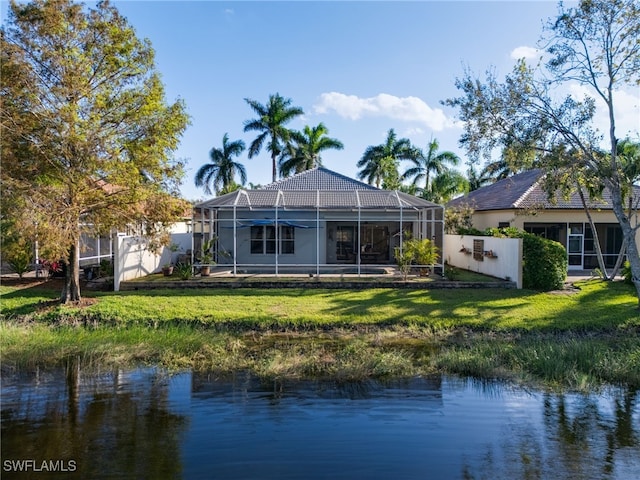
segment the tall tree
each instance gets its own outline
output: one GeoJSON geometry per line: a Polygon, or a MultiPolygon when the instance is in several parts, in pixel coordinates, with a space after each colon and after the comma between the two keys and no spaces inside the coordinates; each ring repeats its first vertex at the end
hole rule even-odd
{"type": "Polygon", "coordinates": [[[547,25],[542,39],[550,60],[534,69],[521,59],[503,83],[498,80],[494,72],[489,72],[483,82],[468,72],[455,83],[464,96],[447,100],[446,104],[459,108],[461,118],[465,124],[465,133],[460,140],[474,159],[483,154],[489,156],[496,146],[509,150],[511,161],[530,161],[562,144],[581,154],[571,157],[582,169],[601,179],[611,195],[612,206],[627,245],[632,277],[640,301],[640,258],[635,240],[636,233],[640,225],[625,207],[626,196],[632,191],[618,156],[616,130],[615,92],[626,86],[637,86],[640,79],[640,6],[635,0],[582,0],[576,7],[566,8],[560,3],[558,17],[547,25]],[[607,147],[609,155],[600,155],[601,138],[593,124],[596,97],[604,104],[608,116],[607,147]],[[555,87],[564,87],[573,82],[586,86],[593,96],[577,99],[568,94],[561,100],[555,87]]]}
{"type": "Polygon", "coordinates": [[[445,173],[452,166],[457,166],[460,162],[459,157],[454,153],[450,151],[438,151],[439,145],[437,139],[432,139],[427,146],[426,152],[420,150],[418,155],[409,159],[412,165],[403,173],[403,179],[413,179],[412,183],[425,192],[432,190],[431,183],[433,177],[445,173]],[[420,183],[424,184],[420,188],[420,183]]]}
{"type": "Polygon", "coordinates": [[[130,224],[145,224],[148,234],[154,234],[184,211],[185,203],[178,198],[177,188],[183,173],[182,165],[171,157],[188,122],[183,101],[167,104],[164,89],[154,65],[154,53],[148,41],[138,39],[124,17],[105,0],[92,10],[68,0],[36,0],[29,3],[11,2],[9,15],[1,36],[1,143],[3,155],[2,188],[4,211],[9,217],[31,219],[23,233],[46,244],[49,251],[64,258],[68,268],[61,299],[65,302],[80,300],[79,257],[81,233],[97,234],[130,224]]]}
{"type": "Polygon", "coordinates": [[[327,136],[328,130],[323,123],[319,123],[316,127],[305,126],[302,132],[296,131],[291,131],[291,140],[293,141],[284,151],[280,159],[280,173],[282,177],[287,177],[293,172],[297,173],[317,167],[322,165],[321,153],[326,150],[331,149],[335,149],[340,150],[344,148],[343,144],[339,140],[327,136]]]}
{"type": "Polygon", "coordinates": [[[408,139],[404,138],[398,139],[394,129],[389,129],[385,143],[379,145],[367,147],[363,155],[356,165],[361,169],[358,173],[358,178],[362,180],[366,179],[368,183],[380,188],[381,184],[385,184],[385,188],[393,189],[397,189],[400,183],[399,178],[398,169],[400,161],[414,159],[419,155],[419,151],[414,147],[408,139]]]}
{"type": "Polygon", "coordinates": [[[245,149],[245,143],[241,140],[229,141],[228,133],[224,133],[221,148],[212,148],[210,152],[210,162],[201,166],[196,173],[195,178],[195,183],[196,187],[204,187],[205,193],[212,194],[211,186],[215,191],[218,196],[223,191],[233,191],[238,188],[234,179],[238,173],[242,185],[246,184],[247,178],[245,167],[241,163],[234,161],[233,157],[239,156],[245,149]]]}
{"type": "Polygon", "coordinates": [[[459,194],[465,193],[469,189],[469,185],[465,176],[456,170],[452,169],[447,169],[434,177],[430,184],[428,189],[422,189],[420,196],[425,199],[436,203],[443,204],[449,201],[459,194]]]}
{"type": "Polygon", "coordinates": [[[473,162],[468,162],[467,177],[466,176],[469,191],[473,191],[483,187],[484,186],[492,183],[493,179],[487,172],[484,167],[480,172],[477,171],[473,162]]]}
{"type": "MultiPolygon", "coordinates": [[[[514,166],[514,163],[509,162],[506,158],[501,158],[501,159],[486,164],[482,171],[482,176],[486,175],[493,180],[493,182],[501,180],[509,177],[513,175],[519,171],[517,167],[514,166]]],[[[528,165],[527,168],[534,168],[533,165],[528,165]]]]}
{"type": "Polygon", "coordinates": [[[263,105],[254,100],[248,98],[244,99],[257,115],[255,119],[244,121],[244,132],[255,131],[260,132],[257,138],[253,140],[249,148],[249,158],[252,158],[260,152],[264,143],[267,142],[267,150],[271,153],[272,165],[272,181],[276,182],[277,176],[276,161],[290,141],[292,132],[284,126],[298,116],[304,113],[300,107],[291,106],[292,100],[284,98],[278,94],[270,95],[267,104],[263,105]]]}
{"type": "MultiPolygon", "coordinates": [[[[617,155],[621,164],[622,170],[628,184],[632,185],[640,183],[640,142],[634,142],[628,138],[627,138],[617,143],[617,155]]],[[[636,199],[636,202],[640,202],[640,199],[636,199]]]]}

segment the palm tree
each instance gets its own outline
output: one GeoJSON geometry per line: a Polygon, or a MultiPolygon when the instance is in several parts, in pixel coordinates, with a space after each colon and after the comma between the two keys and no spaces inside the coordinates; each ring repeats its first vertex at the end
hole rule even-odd
{"type": "Polygon", "coordinates": [[[432,174],[437,176],[443,174],[449,169],[448,165],[457,166],[461,160],[455,153],[448,151],[438,152],[439,144],[436,139],[432,139],[428,144],[426,154],[420,150],[419,155],[414,158],[408,159],[414,164],[406,170],[403,176],[403,179],[413,178],[413,184],[417,186],[424,179],[424,184],[423,191],[428,192],[431,190],[432,174]]]}
{"type": "Polygon", "coordinates": [[[222,148],[212,148],[210,152],[210,158],[211,162],[203,165],[198,170],[195,177],[195,183],[196,187],[204,187],[206,194],[212,194],[211,187],[212,185],[217,194],[223,191],[227,191],[235,182],[234,178],[237,173],[240,177],[241,185],[245,184],[247,180],[246,172],[243,165],[233,160],[233,156],[239,156],[245,149],[245,143],[241,140],[237,140],[230,142],[227,132],[223,135],[222,148]]]}
{"type": "Polygon", "coordinates": [[[280,172],[281,176],[285,177],[289,176],[292,172],[299,173],[322,165],[321,152],[330,149],[342,150],[344,146],[339,140],[326,136],[328,130],[323,123],[319,123],[316,127],[305,126],[302,132],[294,131],[291,132],[291,138],[294,143],[290,145],[283,153],[280,159],[280,172]]]}
{"type": "Polygon", "coordinates": [[[456,170],[451,169],[447,169],[433,178],[428,190],[423,190],[421,196],[425,199],[436,203],[443,204],[448,202],[458,194],[466,192],[469,187],[468,181],[465,176],[456,170]]]}
{"type": "Polygon", "coordinates": [[[500,180],[507,178],[518,172],[518,169],[515,168],[504,158],[487,164],[483,169],[482,174],[488,176],[493,179],[494,182],[500,180]]]}
{"type": "Polygon", "coordinates": [[[358,162],[356,166],[362,169],[358,173],[358,178],[362,180],[365,179],[370,185],[375,183],[376,187],[380,188],[380,184],[386,180],[388,185],[397,183],[398,175],[397,171],[400,160],[413,160],[418,154],[418,150],[413,147],[407,138],[398,139],[394,129],[389,129],[385,143],[380,145],[367,147],[361,159],[358,162]]]}
{"type": "Polygon", "coordinates": [[[472,163],[468,163],[469,167],[467,171],[467,179],[469,187],[469,191],[477,190],[488,184],[493,182],[494,180],[488,173],[485,168],[478,173],[472,163]]]}
{"type": "Polygon", "coordinates": [[[628,185],[636,184],[640,178],[640,143],[634,142],[627,138],[617,143],[617,153],[623,175],[628,185]]]}
{"type": "Polygon", "coordinates": [[[247,98],[245,100],[258,116],[258,118],[245,121],[244,126],[244,132],[255,131],[261,132],[258,136],[251,144],[249,148],[249,158],[251,158],[259,153],[265,141],[268,141],[267,150],[271,153],[272,165],[272,181],[275,182],[277,178],[276,159],[283,153],[285,146],[289,143],[291,136],[291,131],[283,126],[294,118],[304,113],[301,108],[291,106],[292,99],[285,99],[277,93],[274,95],[270,95],[267,105],[263,105],[254,100],[247,98]]]}

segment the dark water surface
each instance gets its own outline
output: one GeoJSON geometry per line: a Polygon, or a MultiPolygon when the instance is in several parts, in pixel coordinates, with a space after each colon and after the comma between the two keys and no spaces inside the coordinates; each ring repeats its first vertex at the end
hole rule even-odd
{"type": "Polygon", "coordinates": [[[640,403],[638,393],[614,389],[596,395],[554,394],[521,389],[494,382],[481,382],[450,377],[418,378],[384,384],[376,383],[338,384],[330,382],[290,382],[265,384],[244,373],[222,380],[192,372],[170,375],[155,369],[141,369],[86,376],[61,372],[2,378],[2,479],[18,478],[209,479],[541,479],[640,479],[640,403]]]}

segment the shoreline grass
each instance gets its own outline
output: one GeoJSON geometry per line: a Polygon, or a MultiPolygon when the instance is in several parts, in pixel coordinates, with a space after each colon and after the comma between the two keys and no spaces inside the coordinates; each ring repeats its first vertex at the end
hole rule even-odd
{"type": "Polygon", "coordinates": [[[395,291],[376,289],[355,292],[290,289],[236,291],[231,289],[121,292],[90,292],[86,307],[65,307],[51,303],[58,293],[42,286],[38,288],[0,287],[2,318],[0,325],[2,375],[15,371],[61,366],[73,359],[89,369],[155,364],[170,369],[188,368],[226,373],[246,369],[266,379],[305,378],[326,378],[352,380],[447,373],[484,378],[499,378],[521,383],[584,391],[612,384],[640,388],[640,318],[631,289],[620,283],[590,281],[579,284],[580,290],[572,294],[553,294],[519,290],[395,291]]]}

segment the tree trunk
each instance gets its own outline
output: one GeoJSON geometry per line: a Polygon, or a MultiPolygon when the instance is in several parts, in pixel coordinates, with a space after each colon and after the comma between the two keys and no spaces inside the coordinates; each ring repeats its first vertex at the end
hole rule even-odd
{"type": "Polygon", "coordinates": [[[580,198],[591,229],[592,231],[598,264],[601,272],[601,276],[603,280],[609,280],[613,279],[608,276],[604,260],[597,231],[585,199],[584,194],[580,185],[577,181],[577,187],[580,198]]]}
{"type": "Polygon", "coordinates": [[[277,178],[276,159],[276,154],[274,153],[272,153],[272,182],[276,183],[277,178]]]}
{"type": "Polygon", "coordinates": [[[81,299],[80,292],[79,269],[79,240],[76,240],[69,250],[69,257],[67,260],[66,267],[65,280],[60,299],[61,303],[67,303],[79,301],[81,299]]]}
{"type": "Polygon", "coordinates": [[[610,277],[613,281],[617,275],[622,265],[625,256],[626,250],[626,239],[623,239],[623,241],[617,258],[616,263],[611,273],[611,277],[610,277]]]}
{"type": "Polygon", "coordinates": [[[640,257],[635,239],[637,228],[632,227],[622,204],[622,195],[619,186],[610,181],[607,186],[610,190],[613,210],[620,224],[623,234],[623,238],[627,246],[627,254],[631,269],[632,278],[632,282],[636,289],[636,293],[638,298],[638,307],[640,310],[640,257]]]}

